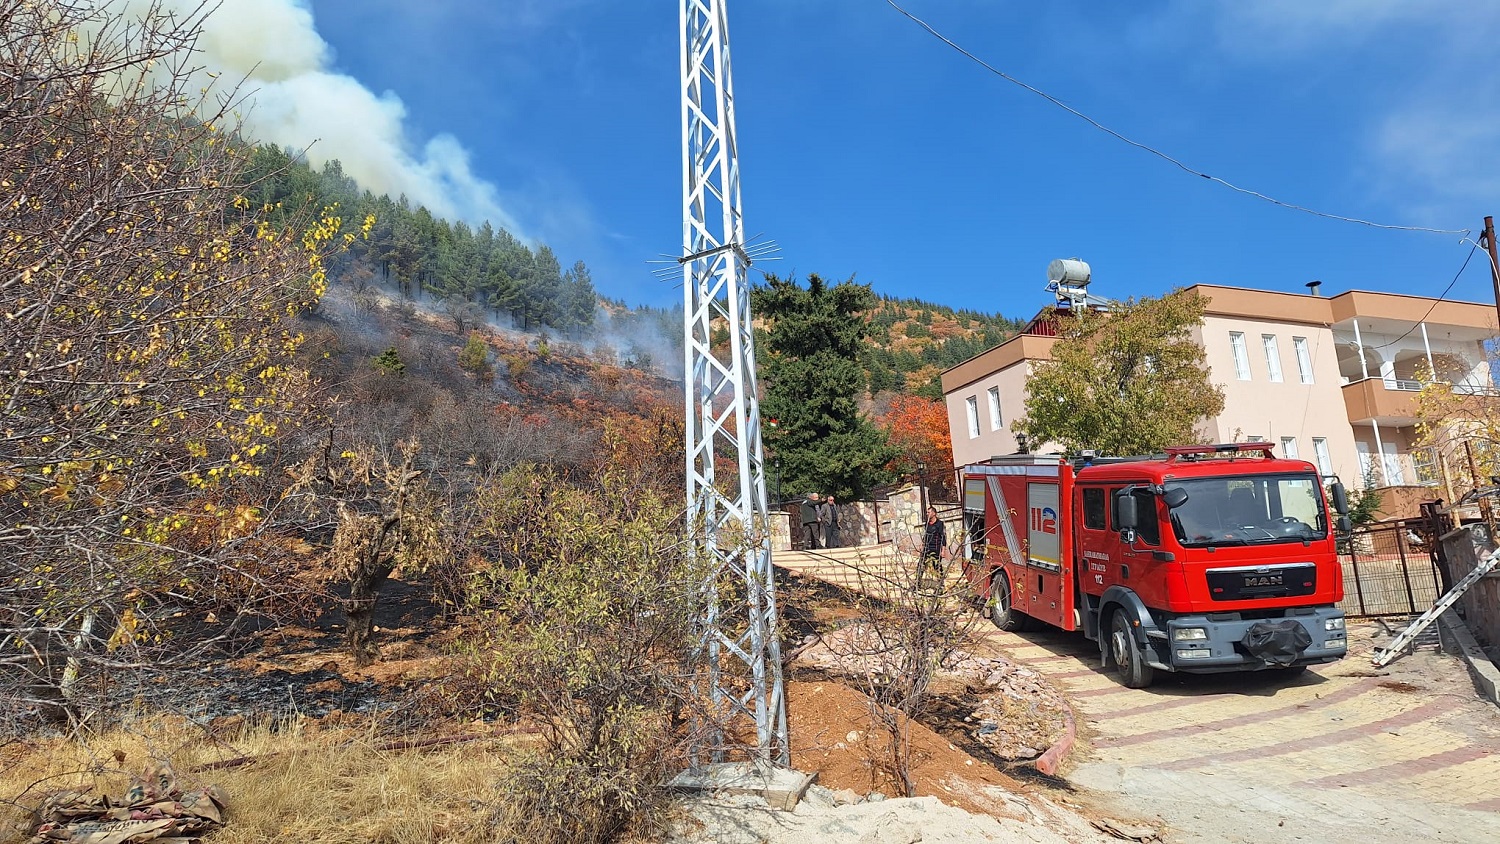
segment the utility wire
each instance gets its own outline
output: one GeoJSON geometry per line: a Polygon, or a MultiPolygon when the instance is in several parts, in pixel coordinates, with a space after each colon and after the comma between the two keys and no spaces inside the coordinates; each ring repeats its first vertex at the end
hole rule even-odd
{"type": "Polygon", "coordinates": [[[1013,77],[991,65],[945,36],[923,20],[904,9],[893,0],[887,0],[888,5],[961,54],[997,76],[1043,98],[1054,105],[1081,119],[1097,129],[1123,142],[1160,158],[1186,172],[1217,183],[1236,192],[1248,195],[1278,206],[1320,217],[1382,229],[1469,236],[1473,230],[1449,230],[1421,227],[1385,224],[1329,213],[1282,201],[1256,191],[1238,186],[1223,179],[1197,170],[1170,155],[1124,135],[1104,125],[1053,96],[1013,77]]]}
{"type": "Polygon", "coordinates": [[[1447,295],[1456,283],[1469,264],[1475,251],[1479,248],[1478,243],[1464,238],[1473,244],[1469,253],[1459,270],[1422,317],[1410,328],[1404,333],[1395,339],[1379,346],[1367,346],[1368,349],[1377,350],[1396,344],[1411,334],[1418,326],[1422,325],[1440,303],[1445,300],[1447,295]]]}

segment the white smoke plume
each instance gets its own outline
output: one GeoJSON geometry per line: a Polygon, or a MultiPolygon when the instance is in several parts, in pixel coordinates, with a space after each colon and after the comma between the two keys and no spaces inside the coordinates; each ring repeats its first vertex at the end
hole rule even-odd
{"type": "MultiPolygon", "coordinates": [[[[201,54],[196,59],[207,71],[218,74],[215,88],[226,89],[237,84],[247,99],[242,130],[255,141],[306,151],[307,162],[317,169],[330,160],[339,159],[345,173],[376,194],[405,195],[415,204],[425,205],[435,216],[478,223],[486,220],[521,237],[516,219],[501,206],[495,187],[472,172],[468,152],[452,135],[438,134],[415,152],[404,125],[405,107],[394,92],[374,93],[353,77],[333,71],[330,47],[317,32],[311,9],[300,0],[156,0],[155,6],[182,16],[210,7],[198,44],[201,54]]],[[[137,17],[153,4],[151,0],[104,0],[105,7],[137,17]]]]}

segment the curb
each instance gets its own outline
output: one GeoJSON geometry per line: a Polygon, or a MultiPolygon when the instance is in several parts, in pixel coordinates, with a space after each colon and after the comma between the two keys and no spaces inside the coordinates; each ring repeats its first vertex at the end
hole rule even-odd
{"type": "Polygon", "coordinates": [[[1055,776],[1072,748],[1076,738],[1076,724],[1070,708],[1065,706],[1063,713],[1065,724],[1064,735],[1035,760],[1036,771],[1048,776],[1055,776]]]}
{"type": "Polygon", "coordinates": [[[1460,617],[1451,608],[1438,616],[1446,650],[1457,653],[1467,663],[1471,677],[1479,694],[1496,705],[1500,705],[1500,671],[1478,644],[1460,617]]]}

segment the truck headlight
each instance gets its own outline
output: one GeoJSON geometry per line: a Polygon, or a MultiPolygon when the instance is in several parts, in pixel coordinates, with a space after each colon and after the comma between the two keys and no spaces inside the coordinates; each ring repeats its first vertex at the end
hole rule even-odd
{"type": "Polygon", "coordinates": [[[1179,660],[1188,660],[1208,658],[1212,656],[1212,651],[1209,649],[1178,649],[1175,654],[1179,660]]]}
{"type": "Polygon", "coordinates": [[[1208,638],[1206,629],[1199,627],[1190,627],[1188,628],[1176,628],[1173,632],[1173,637],[1174,641],[1206,641],[1208,638]]]}
{"type": "Polygon", "coordinates": [[[1343,616],[1325,619],[1324,624],[1325,631],[1345,630],[1345,620],[1343,616]]]}

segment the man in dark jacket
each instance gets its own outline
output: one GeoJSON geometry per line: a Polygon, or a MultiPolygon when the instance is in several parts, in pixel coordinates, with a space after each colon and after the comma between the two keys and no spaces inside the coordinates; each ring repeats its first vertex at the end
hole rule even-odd
{"type": "Polygon", "coordinates": [[[834,494],[829,494],[824,499],[819,512],[819,520],[822,530],[825,547],[830,548],[839,547],[839,517],[836,500],[834,494]]]}
{"type": "Polygon", "coordinates": [[[924,567],[932,572],[940,574],[942,570],[942,559],[947,545],[945,525],[938,517],[938,511],[934,505],[927,508],[921,555],[921,562],[924,567]]]}
{"type": "Polygon", "coordinates": [[[815,550],[821,547],[820,536],[819,509],[821,505],[821,497],[816,493],[808,493],[800,504],[800,516],[805,539],[804,550],[815,550]]]}

